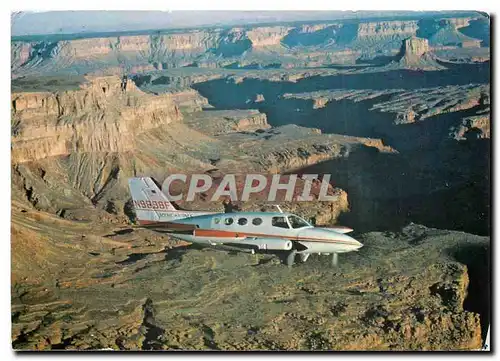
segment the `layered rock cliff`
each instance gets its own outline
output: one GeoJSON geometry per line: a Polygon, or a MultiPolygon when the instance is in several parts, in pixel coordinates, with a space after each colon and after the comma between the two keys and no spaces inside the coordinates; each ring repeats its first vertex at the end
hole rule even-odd
{"type": "Polygon", "coordinates": [[[390,21],[368,22],[360,24],[358,30],[358,37],[379,36],[410,36],[415,35],[418,29],[418,22],[409,20],[407,21],[390,21]]]}
{"type": "Polygon", "coordinates": [[[290,27],[278,26],[273,27],[262,27],[249,30],[246,34],[248,38],[251,42],[253,47],[257,48],[267,46],[275,46],[280,45],[282,40],[288,33],[292,28],[290,27]]]}
{"type": "Polygon", "coordinates": [[[433,47],[451,46],[455,48],[460,47],[480,46],[481,39],[488,38],[482,32],[474,31],[480,39],[465,35],[461,32],[477,19],[469,17],[445,18],[436,18],[417,20],[403,20],[343,22],[342,21],[295,25],[258,26],[206,29],[165,32],[159,31],[141,35],[126,35],[68,40],[53,39],[40,41],[13,41],[11,46],[12,66],[15,76],[31,73],[36,70],[40,71],[70,69],[82,74],[101,70],[104,63],[110,70],[117,69],[122,73],[140,72],[147,68],[162,69],[187,66],[208,67],[225,67],[232,63],[226,59],[248,58],[263,66],[278,66],[289,67],[320,66],[325,63],[354,61],[355,57],[346,57],[345,51],[356,52],[370,56],[381,54],[389,54],[398,49],[401,39],[416,36],[428,39],[433,47]],[[292,50],[298,47],[317,54],[298,54],[292,50]],[[277,59],[276,54],[287,54],[287,59],[277,59]]]}
{"type": "Polygon", "coordinates": [[[201,131],[206,134],[218,136],[217,135],[239,132],[250,132],[261,129],[262,130],[270,128],[270,126],[267,122],[266,115],[256,110],[231,110],[229,111],[209,111],[196,113],[185,117],[185,123],[196,129],[201,131]]]}
{"type": "Polygon", "coordinates": [[[12,93],[12,162],[17,163],[37,160],[51,156],[85,152],[119,152],[134,148],[136,135],[146,130],[162,126],[182,119],[179,109],[168,95],[156,96],[143,93],[131,82],[123,82],[117,77],[104,77],[84,84],[80,90],[55,93],[12,93]]]}
{"type": "MultiPolygon", "coordinates": [[[[314,132],[296,130],[292,132],[281,129],[271,129],[264,114],[255,110],[199,111],[208,105],[207,99],[192,89],[155,95],[142,92],[130,81],[111,76],[107,77],[90,78],[77,90],[55,92],[16,93],[12,94],[12,140],[13,198],[25,203],[26,207],[55,213],[65,218],[83,220],[99,218],[104,222],[126,222],[130,213],[126,203],[130,196],[127,187],[127,178],[136,175],[149,175],[161,180],[171,171],[180,171],[193,173],[206,171],[216,165],[226,171],[233,172],[238,170],[271,172],[284,171],[342,155],[346,146],[364,143],[364,139],[337,139],[314,132]],[[306,137],[299,142],[295,138],[306,137]]],[[[334,221],[340,213],[347,210],[347,199],[345,195],[334,207],[339,210],[319,216],[326,221],[334,221]]],[[[214,207],[201,202],[193,206],[214,207]]],[[[322,206],[318,206],[314,212],[320,213],[322,206]]]]}
{"type": "Polygon", "coordinates": [[[411,69],[429,70],[444,69],[444,67],[439,65],[435,60],[432,54],[429,53],[430,49],[428,40],[413,36],[403,41],[399,55],[399,65],[404,68],[411,69]]]}
{"type": "Polygon", "coordinates": [[[339,269],[330,268],[327,257],[315,255],[290,270],[279,264],[279,259],[271,254],[254,256],[211,249],[188,249],[166,237],[146,230],[104,227],[101,223],[76,225],[38,212],[13,210],[13,258],[21,263],[13,262],[12,305],[12,344],[14,349],[31,350],[53,350],[57,349],[90,350],[109,348],[116,350],[387,350],[472,350],[481,348],[485,320],[487,329],[489,285],[488,272],[489,238],[458,232],[433,229],[413,224],[396,232],[374,232],[357,235],[365,245],[360,251],[340,256],[339,269]],[[42,229],[41,234],[28,231],[34,227],[42,229]],[[28,265],[24,263],[29,254],[32,258],[28,265]]]}
{"type": "MultiPolygon", "coordinates": [[[[12,42],[13,73],[12,118],[12,290],[12,344],[14,349],[35,350],[69,349],[162,350],[467,350],[479,348],[490,320],[489,239],[468,233],[489,235],[489,165],[490,109],[488,64],[471,64],[478,42],[459,35],[464,31],[484,46],[489,24],[467,18],[333,22],[193,30],[58,41],[12,42]],[[324,225],[339,223],[356,229],[351,235],[365,244],[359,251],[341,255],[339,267],[332,270],[326,257],[313,254],[307,262],[287,269],[274,254],[251,255],[190,247],[161,234],[132,226],[135,217],[126,180],[134,176],[151,176],[160,182],[173,173],[208,173],[216,183],[222,174],[241,174],[236,187],[242,190],[243,173],[286,173],[331,175],[330,192],[338,197],[330,202],[279,201],[284,209],[324,225]],[[453,52],[460,46],[460,61],[444,62],[434,56],[436,50],[453,52]],[[134,81],[120,77],[135,72],[134,81]],[[97,78],[88,74],[119,74],[97,78]]],[[[212,190],[198,195],[194,202],[177,202],[179,208],[222,211],[221,203],[209,201],[212,190]]],[[[241,206],[244,211],[274,210],[265,190],[241,206]]]]}

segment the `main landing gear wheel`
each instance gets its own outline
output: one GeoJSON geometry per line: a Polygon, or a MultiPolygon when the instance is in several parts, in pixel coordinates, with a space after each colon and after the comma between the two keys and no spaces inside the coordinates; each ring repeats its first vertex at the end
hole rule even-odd
{"type": "Polygon", "coordinates": [[[286,264],[290,269],[293,266],[297,252],[297,250],[291,250],[288,254],[286,258],[286,264]]]}
{"type": "Polygon", "coordinates": [[[310,255],[310,253],[300,253],[299,255],[300,261],[301,263],[305,263],[310,255]]]}
{"type": "Polygon", "coordinates": [[[332,256],[332,265],[333,267],[337,267],[338,265],[338,255],[337,253],[333,253],[332,256]]]}

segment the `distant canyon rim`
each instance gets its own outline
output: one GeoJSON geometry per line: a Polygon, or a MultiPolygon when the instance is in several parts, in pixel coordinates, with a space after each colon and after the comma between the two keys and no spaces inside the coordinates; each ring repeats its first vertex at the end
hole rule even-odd
{"type": "MultiPolygon", "coordinates": [[[[11,38],[12,301],[12,345],[17,349],[283,349],[458,350],[480,348],[489,323],[490,181],[490,19],[477,11],[444,15],[420,13],[372,18],[112,33],[35,35],[11,38]],[[367,245],[357,255],[348,255],[339,273],[325,268],[320,258],[293,269],[288,276],[265,254],[253,265],[250,256],[186,248],[168,237],[133,227],[135,218],[126,180],[134,176],[151,176],[161,184],[170,173],[201,173],[218,182],[227,174],[253,174],[332,174],[328,191],[336,199],[324,202],[280,202],[281,206],[308,219],[314,217],[319,224],[345,224],[367,245]],[[245,310],[239,315],[230,312],[233,307],[245,310]]],[[[199,193],[192,202],[177,201],[179,208],[222,210],[220,202],[210,202],[210,194],[199,193]]],[[[243,210],[274,209],[262,191],[242,206],[243,210]]]]}

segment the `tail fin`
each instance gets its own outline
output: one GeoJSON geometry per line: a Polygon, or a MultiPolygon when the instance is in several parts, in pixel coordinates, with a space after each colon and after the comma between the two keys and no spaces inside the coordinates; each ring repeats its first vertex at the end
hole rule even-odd
{"type": "Polygon", "coordinates": [[[169,222],[203,215],[214,214],[218,212],[190,211],[181,211],[176,209],[152,179],[148,177],[142,177],[138,178],[130,178],[128,181],[136,215],[139,222],[142,225],[159,222],[169,222]]]}
{"type": "Polygon", "coordinates": [[[162,191],[158,187],[152,179],[148,177],[141,177],[139,178],[130,178],[128,181],[136,214],[140,223],[156,222],[165,221],[172,217],[168,217],[174,212],[178,212],[162,191]]]}

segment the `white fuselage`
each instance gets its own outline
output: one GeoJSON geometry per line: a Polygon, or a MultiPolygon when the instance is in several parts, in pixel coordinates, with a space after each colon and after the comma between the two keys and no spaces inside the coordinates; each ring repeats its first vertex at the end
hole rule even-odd
{"type": "Polygon", "coordinates": [[[295,254],[301,252],[301,258],[304,263],[310,253],[333,253],[332,263],[336,263],[337,253],[343,253],[357,250],[363,246],[360,242],[345,234],[353,230],[349,228],[336,226],[331,228],[316,228],[300,217],[289,213],[279,212],[251,212],[221,213],[177,210],[151,177],[135,177],[128,180],[137,221],[145,228],[168,234],[179,239],[191,242],[214,245],[222,244],[258,250],[287,251],[288,255],[286,261],[289,266],[293,265],[295,254]]]}
{"type": "Polygon", "coordinates": [[[332,229],[314,227],[301,219],[302,224],[293,223],[290,217],[300,218],[292,214],[287,213],[248,212],[239,212],[235,213],[225,213],[209,214],[180,219],[171,220],[171,223],[195,226],[191,234],[167,230],[165,232],[179,239],[191,242],[211,245],[222,244],[240,244],[252,246],[261,249],[274,249],[286,250],[291,247],[291,242],[295,242],[301,245],[297,253],[343,253],[357,250],[362,247],[361,243],[348,235],[332,229]]]}

